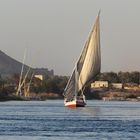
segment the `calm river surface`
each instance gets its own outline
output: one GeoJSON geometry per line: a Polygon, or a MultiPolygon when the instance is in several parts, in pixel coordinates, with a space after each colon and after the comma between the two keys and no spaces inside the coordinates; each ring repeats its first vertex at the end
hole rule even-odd
{"type": "Polygon", "coordinates": [[[63,106],[63,100],[50,100],[46,101],[20,101],[0,102],[0,140],[91,140],[95,139],[100,140],[140,140],[140,102],[129,102],[95,101],[89,101],[87,106],[83,108],[67,108],[63,106]]]}

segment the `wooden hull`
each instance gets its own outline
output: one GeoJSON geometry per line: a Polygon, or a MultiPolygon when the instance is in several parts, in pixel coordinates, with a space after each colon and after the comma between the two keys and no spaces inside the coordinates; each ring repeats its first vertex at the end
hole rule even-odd
{"type": "Polygon", "coordinates": [[[87,104],[83,101],[80,101],[76,100],[78,101],[74,100],[73,101],[65,102],[64,103],[65,107],[83,107],[87,104]]]}

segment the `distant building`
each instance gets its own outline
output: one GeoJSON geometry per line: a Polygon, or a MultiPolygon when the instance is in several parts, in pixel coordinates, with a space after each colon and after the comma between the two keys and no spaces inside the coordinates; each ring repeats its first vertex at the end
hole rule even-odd
{"type": "Polygon", "coordinates": [[[123,88],[123,84],[121,83],[113,83],[112,82],[111,87],[117,89],[122,89],[123,88]]]}
{"type": "Polygon", "coordinates": [[[140,88],[138,84],[132,83],[125,83],[124,85],[124,89],[128,90],[139,91],[140,91],[140,88]]]}
{"type": "Polygon", "coordinates": [[[91,88],[108,88],[109,84],[108,85],[108,81],[96,81],[93,83],[91,83],[91,88]]]}
{"type": "Polygon", "coordinates": [[[53,70],[49,70],[46,68],[37,68],[33,69],[33,70],[35,74],[36,76],[37,74],[38,79],[40,76],[40,79],[42,74],[43,80],[49,79],[47,78],[53,76],[54,76],[54,71],[53,70]],[[38,78],[38,76],[39,76],[39,77],[38,78]]]}
{"type": "Polygon", "coordinates": [[[43,76],[44,75],[34,75],[34,77],[40,79],[42,81],[44,79],[43,76]]]}

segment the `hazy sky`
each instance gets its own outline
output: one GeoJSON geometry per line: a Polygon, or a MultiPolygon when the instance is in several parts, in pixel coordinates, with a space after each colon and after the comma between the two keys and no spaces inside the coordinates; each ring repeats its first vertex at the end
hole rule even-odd
{"type": "Polygon", "coordinates": [[[25,48],[27,48],[27,52],[26,63],[27,64],[33,67],[46,67],[50,69],[54,69],[55,74],[64,75],[70,75],[76,61],[79,56],[81,51],[90,32],[94,22],[99,10],[101,10],[101,38],[102,72],[109,71],[133,71],[135,70],[140,71],[140,0],[0,0],[0,49],[12,57],[20,61],[22,61],[25,48]]]}

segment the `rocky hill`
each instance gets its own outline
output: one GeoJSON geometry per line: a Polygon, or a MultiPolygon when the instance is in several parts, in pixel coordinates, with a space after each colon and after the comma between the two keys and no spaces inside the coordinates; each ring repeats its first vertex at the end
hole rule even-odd
{"type": "MultiPolygon", "coordinates": [[[[16,74],[20,74],[22,65],[22,63],[12,58],[0,50],[0,74],[2,75],[6,75],[4,74],[9,75],[16,74]]],[[[50,72],[47,68],[31,68],[35,73],[40,74],[50,75],[52,76],[54,74],[52,69],[50,72]]],[[[25,65],[24,68],[24,72],[26,72],[29,68],[29,66],[25,65]]]]}
{"type": "MultiPolygon", "coordinates": [[[[0,50],[0,74],[16,74],[14,73],[19,74],[21,71],[22,63],[12,58],[0,50]]],[[[29,66],[25,65],[25,70],[26,72],[29,68],[29,66]]]]}

